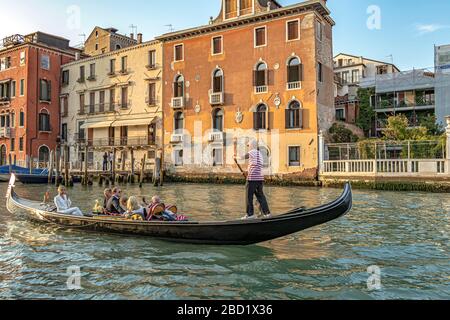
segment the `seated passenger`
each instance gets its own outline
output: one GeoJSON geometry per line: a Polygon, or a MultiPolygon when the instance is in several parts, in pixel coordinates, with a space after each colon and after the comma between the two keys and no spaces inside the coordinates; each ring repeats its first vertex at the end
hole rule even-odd
{"type": "Polygon", "coordinates": [[[137,198],[133,196],[129,198],[127,204],[127,210],[126,214],[130,216],[131,217],[134,215],[140,215],[144,221],[146,218],[146,209],[142,207],[139,203],[137,198]]]}
{"type": "Polygon", "coordinates": [[[68,196],[66,189],[63,185],[58,188],[58,194],[59,195],[54,198],[54,202],[57,208],[57,212],[63,214],[78,216],[83,216],[83,214],[79,208],[75,207],[71,208],[71,201],[68,196]]]}
{"type": "Polygon", "coordinates": [[[108,188],[104,190],[104,197],[103,208],[106,209],[109,199],[112,197],[112,192],[111,188],[108,188]]]}
{"type": "Polygon", "coordinates": [[[121,197],[119,202],[121,207],[124,211],[125,213],[127,210],[128,199],[129,199],[127,195],[122,195],[122,197],[121,197]]]}
{"type": "Polygon", "coordinates": [[[120,203],[120,199],[122,191],[118,188],[117,187],[112,190],[112,196],[108,201],[106,208],[106,210],[109,214],[116,215],[121,215],[125,213],[125,210],[121,207],[120,203]]]}
{"type": "Polygon", "coordinates": [[[174,221],[187,221],[186,217],[181,215],[177,215],[177,211],[178,211],[176,206],[166,206],[161,200],[159,196],[154,196],[150,205],[147,220],[174,221]]]}

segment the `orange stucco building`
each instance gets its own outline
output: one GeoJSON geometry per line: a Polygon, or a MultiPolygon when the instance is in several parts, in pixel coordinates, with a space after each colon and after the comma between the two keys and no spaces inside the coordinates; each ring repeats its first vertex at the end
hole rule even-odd
{"type": "Polygon", "coordinates": [[[324,0],[314,0],[283,7],[275,1],[259,0],[223,0],[220,15],[208,25],[163,35],[156,39],[163,41],[163,102],[165,141],[165,165],[169,173],[176,174],[190,173],[210,175],[236,173],[237,169],[233,162],[233,155],[237,143],[240,155],[245,152],[245,141],[252,138],[257,139],[264,156],[267,173],[279,175],[306,173],[309,177],[316,176],[318,167],[318,134],[328,129],[334,118],[332,36],[333,21],[324,0]]]}
{"type": "Polygon", "coordinates": [[[37,32],[26,36],[16,35],[3,39],[0,49],[0,165],[4,165],[8,162],[10,154],[12,162],[18,165],[27,166],[30,159],[35,162],[48,162],[50,151],[56,149],[59,136],[60,116],[59,91],[60,85],[60,66],[73,60],[79,51],[69,46],[69,40],[40,32],[37,32]]]}

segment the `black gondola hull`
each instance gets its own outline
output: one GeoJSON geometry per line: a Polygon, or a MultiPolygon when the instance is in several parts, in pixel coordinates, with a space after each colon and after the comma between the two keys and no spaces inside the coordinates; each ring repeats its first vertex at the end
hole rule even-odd
{"type": "Polygon", "coordinates": [[[341,197],[332,203],[321,207],[305,211],[298,209],[286,214],[266,219],[258,219],[245,221],[211,222],[198,223],[194,222],[143,222],[120,219],[97,217],[76,217],[47,212],[36,207],[39,203],[21,199],[11,190],[10,194],[7,199],[7,207],[10,212],[20,214],[25,214],[27,218],[40,222],[54,224],[59,227],[70,229],[79,229],[135,236],[146,236],[167,241],[197,244],[222,245],[249,245],[272,240],[302,231],[337,219],[349,212],[352,206],[352,194],[350,185],[347,185],[341,197]]]}

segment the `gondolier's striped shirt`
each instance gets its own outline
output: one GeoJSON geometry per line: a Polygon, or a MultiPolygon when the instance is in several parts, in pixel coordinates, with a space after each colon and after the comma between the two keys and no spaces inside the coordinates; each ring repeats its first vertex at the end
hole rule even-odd
{"type": "Polygon", "coordinates": [[[247,180],[250,181],[264,181],[263,168],[263,157],[260,151],[255,149],[249,152],[246,158],[250,159],[249,160],[248,171],[248,175],[247,180]]]}

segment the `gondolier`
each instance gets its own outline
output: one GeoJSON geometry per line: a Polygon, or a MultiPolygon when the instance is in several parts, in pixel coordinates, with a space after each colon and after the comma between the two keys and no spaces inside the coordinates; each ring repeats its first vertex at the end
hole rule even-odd
{"type": "MultiPolygon", "coordinates": [[[[246,207],[247,215],[241,219],[243,220],[250,219],[255,219],[256,217],[254,213],[254,197],[255,195],[261,207],[262,214],[264,218],[270,218],[271,216],[270,210],[264,192],[263,187],[264,183],[263,166],[263,157],[261,153],[258,148],[257,140],[251,140],[248,145],[250,151],[243,159],[249,160],[248,167],[247,179],[246,188],[246,207]]],[[[235,153],[235,159],[237,159],[237,155],[235,153]]]]}

